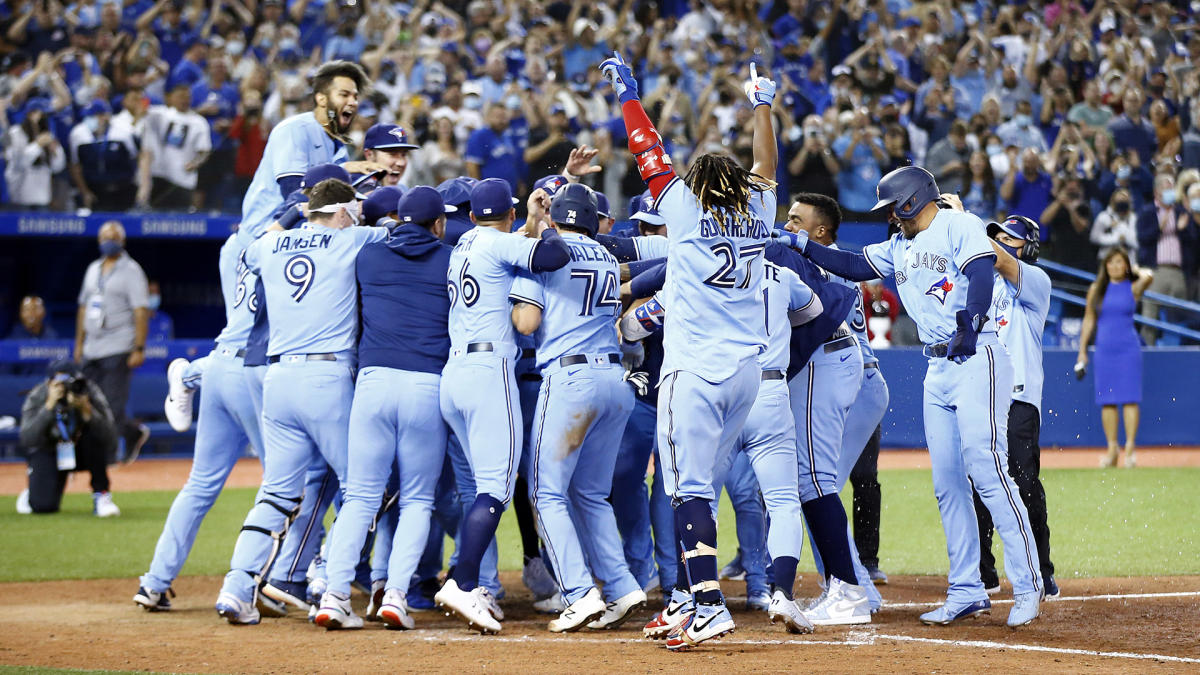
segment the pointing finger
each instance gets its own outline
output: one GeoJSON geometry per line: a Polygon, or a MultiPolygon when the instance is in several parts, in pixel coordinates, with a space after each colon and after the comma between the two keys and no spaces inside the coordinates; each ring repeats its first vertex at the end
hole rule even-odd
{"type": "Polygon", "coordinates": [[[750,67],[750,79],[755,82],[758,78],[756,64],[753,62],[751,62],[750,67]]]}

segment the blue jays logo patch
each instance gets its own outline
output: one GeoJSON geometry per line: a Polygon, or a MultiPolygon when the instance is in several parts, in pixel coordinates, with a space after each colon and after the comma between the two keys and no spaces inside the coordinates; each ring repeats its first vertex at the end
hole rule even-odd
{"type": "Polygon", "coordinates": [[[949,282],[948,277],[944,276],[940,280],[936,282],[927,290],[925,294],[933,297],[944,305],[948,294],[953,288],[953,284],[949,282]]]}
{"type": "Polygon", "coordinates": [[[1002,328],[1009,323],[1004,316],[1000,316],[996,322],[998,326],[1002,328]]]}
{"type": "Polygon", "coordinates": [[[387,132],[396,138],[398,142],[403,143],[407,143],[407,135],[405,130],[401,127],[394,127],[387,132]]]}

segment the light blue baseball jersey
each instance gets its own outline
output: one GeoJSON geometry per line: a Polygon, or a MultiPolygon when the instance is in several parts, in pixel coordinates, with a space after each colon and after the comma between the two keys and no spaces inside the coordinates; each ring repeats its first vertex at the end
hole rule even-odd
{"type": "Polygon", "coordinates": [[[330,137],[310,111],[290,117],[274,127],[270,133],[260,162],[243,201],[241,222],[238,233],[245,246],[262,235],[271,222],[271,216],[284,201],[278,181],[282,177],[303,176],[307,169],[320,164],[344,163],[348,156],[344,145],[330,137]]]}
{"type": "Polygon", "coordinates": [[[698,197],[676,176],[659,195],[655,207],[671,225],[664,299],[670,309],[664,323],[664,358],[660,378],[677,371],[688,371],[712,383],[720,383],[732,376],[746,358],[755,357],[765,349],[766,339],[761,294],[763,254],[776,211],[776,197],[772,190],[751,196],[747,217],[729,211],[716,215],[702,211],[698,197]]]}
{"type": "Polygon", "coordinates": [[[463,235],[451,253],[447,279],[450,299],[449,330],[452,352],[465,349],[468,344],[482,342],[515,344],[515,330],[512,324],[509,295],[517,270],[529,270],[538,241],[519,234],[503,233],[489,227],[476,227],[463,235]]]}
{"type": "Polygon", "coordinates": [[[243,256],[244,246],[234,233],[221,249],[220,267],[222,282],[222,291],[226,316],[226,324],[216,339],[218,343],[239,348],[245,347],[254,323],[254,317],[259,299],[254,291],[258,277],[246,267],[243,256]],[[230,273],[225,272],[229,267],[233,268],[230,273]],[[228,277],[232,283],[224,283],[228,277]]]}
{"type": "Polygon", "coordinates": [[[776,370],[787,371],[790,358],[791,324],[789,313],[810,307],[816,297],[810,287],[805,284],[795,272],[766,261],[763,267],[764,273],[761,288],[764,311],[764,325],[766,333],[766,349],[759,354],[758,361],[763,370],[776,370]]]}
{"type": "MultiPolygon", "coordinates": [[[[867,327],[862,289],[859,283],[851,281],[823,269],[819,268],[829,281],[843,285],[856,291],[854,306],[847,320],[847,324],[850,328],[859,344],[865,364],[878,362],[871,347],[867,327]]],[[[837,243],[830,243],[830,248],[838,249],[837,243]]]]}
{"type": "MultiPolygon", "coordinates": [[[[894,274],[903,305],[918,327],[919,338],[926,344],[948,343],[956,332],[956,312],[966,308],[967,278],[961,271],[970,261],[995,255],[982,221],[972,214],[941,208],[927,228],[910,240],[898,233],[889,240],[867,246],[863,250],[866,260],[881,277],[894,274]]],[[[995,324],[989,320],[982,332],[995,332],[995,324]]]]}
{"type": "Polygon", "coordinates": [[[997,273],[990,312],[996,327],[998,337],[1007,349],[1012,359],[1014,373],[1013,386],[1013,398],[1033,405],[1040,410],[1043,384],[1042,337],[1050,303],[1051,282],[1047,273],[1038,267],[1018,261],[1019,271],[1018,283],[1013,284],[997,273]]]}
{"type": "Polygon", "coordinates": [[[660,235],[645,235],[641,236],[630,237],[633,243],[639,260],[649,260],[667,257],[669,250],[669,241],[668,237],[660,235]]]}
{"type": "Polygon", "coordinates": [[[355,258],[363,246],[386,239],[387,228],[355,227],[335,229],[309,223],[293,230],[269,232],[250,246],[245,253],[246,266],[263,279],[270,324],[267,355],[333,353],[353,350],[358,336],[358,289],[355,274],[355,258]]]}
{"type": "Polygon", "coordinates": [[[511,301],[530,303],[544,310],[538,333],[537,368],[543,369],[565,356],[581,354],[619,353],[616,323],[621,308],[619,270],[616,259],[600,244],[582,234],[564,231],[560,234],[569,247],[571,263],[555,271],[520,276],[513,282],[510,293],[511,301]]]}

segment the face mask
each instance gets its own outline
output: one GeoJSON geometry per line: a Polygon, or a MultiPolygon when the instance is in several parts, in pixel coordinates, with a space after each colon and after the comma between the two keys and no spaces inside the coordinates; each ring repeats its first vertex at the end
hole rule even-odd
{"type": "Polygon", "coordinates": [[[788,133],[788,140],[791,142],[795,142],[799,140],[803,135],[802,130],[798,127],[793,126],[788,133]]]}
{"type": "Polygon", "coordinates": [[[474,41],[473,45],[476,51],[481,54],[486,54],[490,48],[492,43],[489,39],[481,38],[474,41]]]}
{"type": "Polygon", "coordinates": [[[1130,204],[1127,202],[1117,202],[1113,207],[1115,212],[1122,215],[1128,213],[1130,210],[1130,204]]]}
{"type": "Polygon", "coordinates": [[[997,244],[1008,253],[1018,260],[1020,259],[1020,254],[1019,250],[1006,244],[996,241],[997,244]]]}
{"type": "Polygon", "coordinates": [[[1122,165],[1116,172],[1116,177],[1120,180],[1124,180],[1129,178],[1131,174],[1132,170],[1128,165],[1122,165]]]}
{"type": "Polygon", "coordinates": [[[99,248],[100,252],[103,257],[112,257],[118,255],[123,249],[123,245],[120,241],[112,240],[106,240],[99,243],[99,248]]]}
{"type": "Polygon", "coordinates": [[[84,122],[85,127],[94,134],[98,132],[100,125],[100,120],[96,117],[92,116],[85,119],[84,122]]]}
{"type": "Polygon", "coordinates": [[[478,96],[473,95],[464,97],[463,103],[466,108],[470,110],[480,110],[482,107],[482,99],[478,96]]]}
{"type": "Polygon", "coordinates": [[[1161,193],[1160,200],[1164,206],[1169,206],[1175,204],[1176,200],[1176,192],[1174,188],[1168,188],[1161,193]]]}
{"type": "Polygon", "coordinates": [[[240,41],[235,41],[226,43],[225,48],[227,53],[231,56],[238,56],[242,54],[245,48],[245,43],[240,41]]]}
{"type": "Polygon", "coordinates": [[[505,106],[510,110],[517,110],[521,108],[521,100],[519,95],[514,94],[507,97],[505,101],[505,106]]]}
{"type": "Polygon", "coordinates": [[[1013,120],[1016,125],[1021,128],[1027,128],[1031,123],[1031,118],[1029,115],[1021,114],[1013,116],[1013,120]]]}
{"type": "Polygon", "coordinates": [[[986,151],[989,156],[999,155],[1003,150],[1002,146],[998,144],[991,144],[987,146],[986,151]]]}
{"type": "Polygon", "coordinates": [[[161,305],[161,295],[148,295],[147,307],[152,311],[158,311],[161,305]]]}
{"type": "Polygon", "coordinates": [[[828,25],[828,21],[824,19],[820,20],[817,20],[815,23],[816,30],[819,32],[823,30],[828,25]]]}

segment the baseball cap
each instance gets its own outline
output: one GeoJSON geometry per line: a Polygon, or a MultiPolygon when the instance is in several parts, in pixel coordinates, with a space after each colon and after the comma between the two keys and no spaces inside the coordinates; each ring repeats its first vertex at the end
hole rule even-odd
{"type": "Polygon", "coordinates": [[[993,237],[997,231],[1002,231],[1010,235],[1019,239],[1028,239],[1030,236],[1030,229],[1027,224],[1022,218],[1009,217],[1001,222],[989,222],[986,229],[989,237],[993,237]]]}
{"type": "Polygon", "coordinates": [[[549,107],[548,112],[550,115],[561,114],[565,114],[566,110],[564,106],[560,103],[554,103],[549,107]]]}
{"type": "Polygon", "coordinates": [[[95,99],[85,106],[81,111],[80,118],[85,118],[96,115],[103,114],[111,114],[112,110],[108,102],[102,99],[95,99]]]}
{"type": "Polygon", "coordinates": [[[300,188],[304,189],[312,187],[323,180],[332,179],[340,180],[349,184],[351,180],[347,171],[339,165],[333,164],[321,164],[309,168],[301,179],[300,188]]]}
{"type": "Polygon", "coordinates": [[[428,186],[418,186],[411,189],[400,198],[396,206],[397,218],[400,223],[422,223],[436,219],[440,215],[458,210],[452,205],[446,205],[441,195],[436,189],[428,186]]]}
{"type": "Polygon", "coordinates": [[[372,191],[362,205],[362,213],[364,218],[368,223],[373,224],[386,215],[397,210],[397,204],[405,193],[401,188],[394,186],[383,186],[372,191]]]}
{"type": "Polygon", "coordinates": [[[409,142],[408,134],[404,128],[399,125],[380,123],[372,126],[365,132],[363,149],[412,149],[420,147],[409,142]]]}
{"type": "Polygon", "coordinates": [[[654,202],[651,196],[646,192],[632,200],[630,210],[634,212],[630,217],[631,220],[639,220],[648,224],[659,226],[667,224],[664,218],[660,215],[654,207],[654,202]]]}
{"type": "Polygon", "coordinates": [[[599,191],[594,191],[597,203],[597,214],[599,217],[610,218],[610,207],[609,202],[605,194],[599,191]]]}
{"type": "Polygon", "coordinates": [[[560,189],[567,185],[569,181],[563,175],[554,174],[538,179],[533,186],[533,190],[542,189],[546,191],[549,196],[553,198],[560,189]]]}
{"type": "Polygon", "coordinates": [[[550,218],[553,223],[581,228],[594,236],[598,229],[597,208],[596,199],[592,191],[588,186],[578,183],[571,183],[562,187],[553,198],[550,208],[550,218]]]}
{"type": "Polygon", "coordinates": [[[471,195],[471,191],[477,182],[476,179],[465,176],[460,176],[444,181],[436,187],[445,204],[460,205],[466,204],[470,201],[471,195]]]}
{"type": "Polygon", "coordinates": [[[852,72],[851,68],[845,65],[839,64],[833,68],[831,72],[833,77],[837,77],[843,75],[847,76],[851,76],[852,72]]]}
{"type": "Polygon", "coordinates": [[[76,378],[83,377],[82,369],[73,361],[69,359],[60,359],[50,363],[47,368],[46,375],[49,379],[59,374],[69,375],[76,378]]]}
{"type": "Polygon", "coordinates": [[[878,102],[878,106],[881,108],[889,106],[894,106],[899,104],[895,96],[889,95],[884,95],[879,98],[878,102]]]}
{"type": "Polygon", "coordinates": [[[479,181],[472,189],[470,194],[471,212],[478,219],[494,220],[502,217],[509,212],[517,202],[512,196],[512,189],[507,181],[497,178],[490,178],[479,181]]]}

